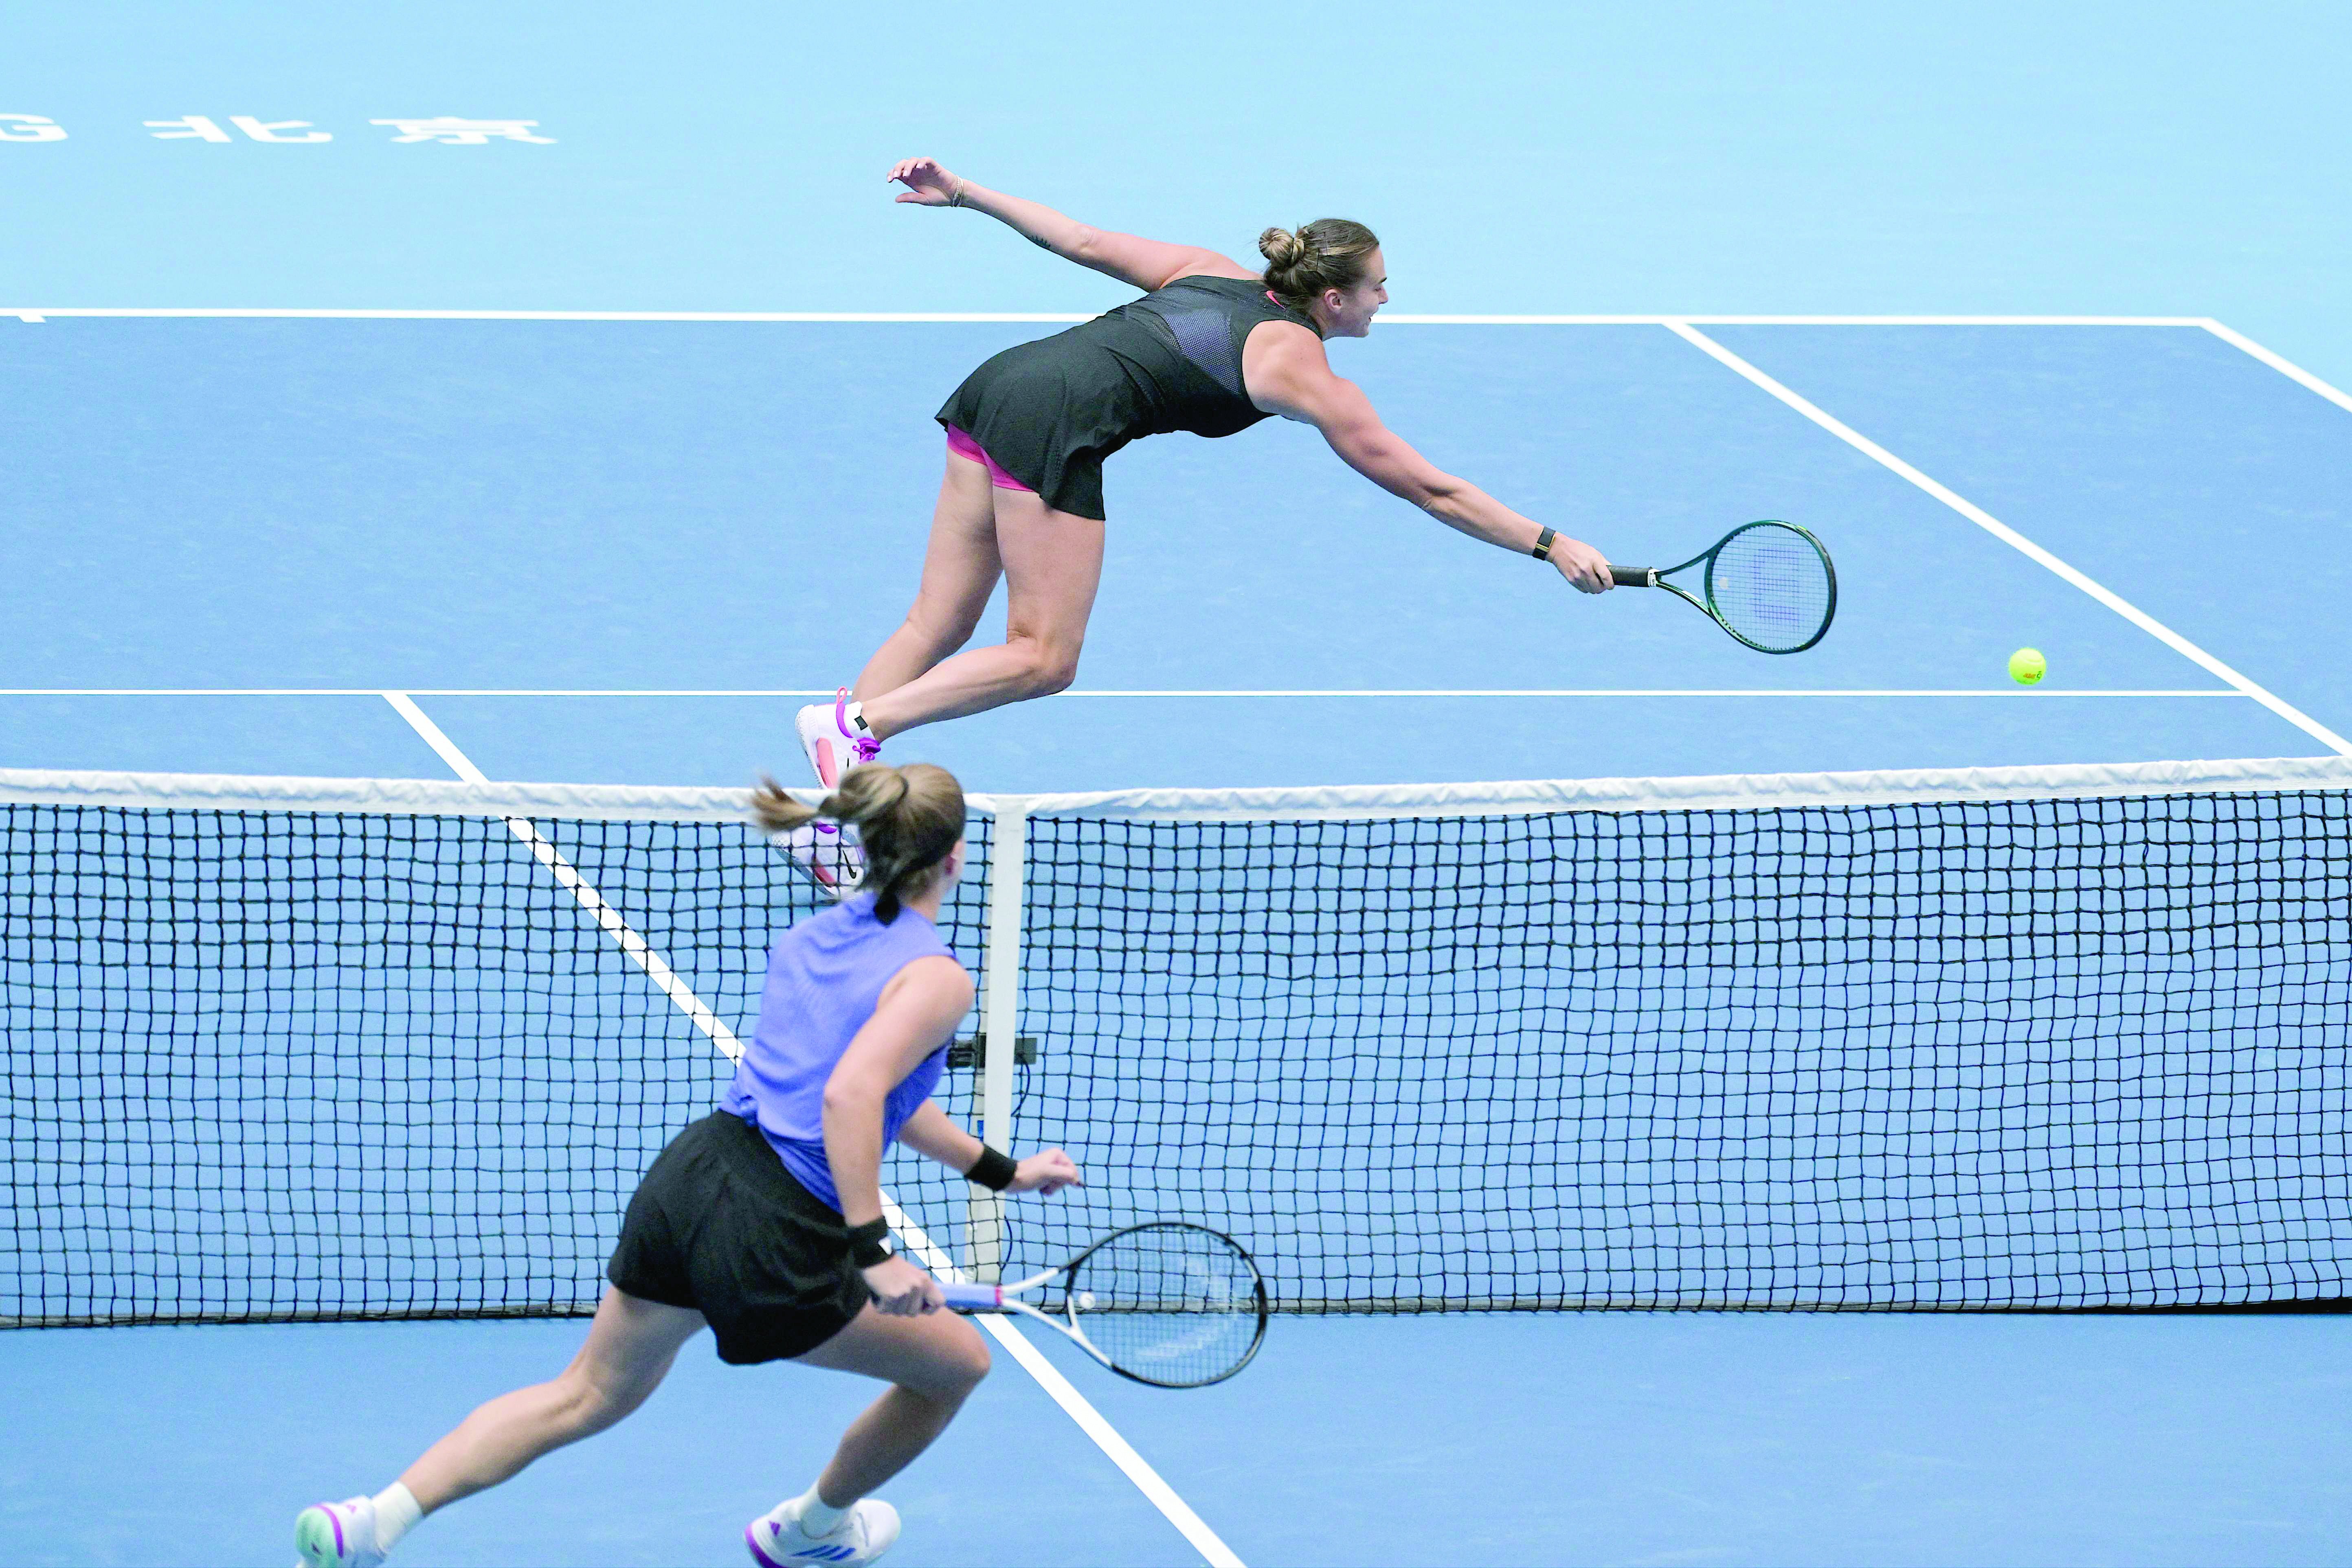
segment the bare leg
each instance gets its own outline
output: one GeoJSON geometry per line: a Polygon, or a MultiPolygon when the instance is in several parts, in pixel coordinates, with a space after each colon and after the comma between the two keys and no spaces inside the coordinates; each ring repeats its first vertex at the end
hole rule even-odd
{"type": "Polygon", "coordinates": [[[978,1331],[963,1319],[944,1311],[921,1317],[885,1316],[868,1305],[856,1320],[832,1339],[799,1359],[800,1363],[855,1373],[892,1382],[895,1385],[853,1422],[817,1483],[818,1498],[829,1507],[843,1508],[875,1490],[919,1455],[948,1426],[973,1387],[988,1373],[991,1357],[978,1331]]]}
{"type": "Polygon", "coordinates": [[[684,1342],[706,1325],[700,1312],[642,1300],[608,1287],[595,1315],[587,1340],[570,1365],[553,1381],[515,1391],[484,1404],[435,1445],[400,1478],[425,1513],[504,1481],[546,1453],[605,1429],[633,1411],[660,1384],[684,1342]]]}
{"type": "MultiPolygon", "coordinates": [[[[1051,509],[1032,492],[993,489],[992,564],[1000,564],[1009,588],[1006,642],[944,658],[970,636],[995,581],[992,570],[981,586],[977,550],[965,535],[944,542],[937,522],[915,613],[862,674],[856,691],[867,725],[882,739],[923,724],[1059,691],[1073,679],[1102,567],[1106,524],[1051,509]]],[[[950,488],[959,465],[986,479],[979,464],[950,456],[950,488]]]]}
{"type": "Polygon", "coordinates": [[[991,480],[982,464],[949,452],[917,597],[903,625],[887,638],[860,675],[852,693],[862,700],[907,684],[961,647],[973,633],[1001,574],[991,480]]]}

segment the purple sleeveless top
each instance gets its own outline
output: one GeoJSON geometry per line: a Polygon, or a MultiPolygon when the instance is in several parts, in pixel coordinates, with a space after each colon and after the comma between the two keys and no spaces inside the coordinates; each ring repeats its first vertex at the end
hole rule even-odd
{"type": "MultiPolygon", "coordinates": [[[[859,894],[791,928],[771,948],[759,1020],[719,1108],[756,1125],[795,1180],[838,1213],[841,1205],[823,1142],[823,1101],[826,1083],[855,1035],[871,1018],[885,985],[908,964],[927,955],[954,956],[929,918],[903,906],[896,921],[886,925],[874,917],[874,894],[859,894]]],[[[945,1067],[944,1042],[887,1095],[883,1111],[885,1149],[933,1090],[945,1067]]]]}

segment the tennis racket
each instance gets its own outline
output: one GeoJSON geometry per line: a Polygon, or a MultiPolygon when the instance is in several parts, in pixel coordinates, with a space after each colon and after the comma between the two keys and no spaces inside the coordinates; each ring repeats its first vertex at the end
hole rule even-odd
{"type": "Polygon", "coordinates": [[[1195,1388],[1221,1382],[1242,1370],[1256,1353],[1266,1329],[1269,1308],[1263,1279],[1249,1255],[1228,1237],[1197,1225],[1162,1221],[1134,1226],[1105,1237],[1064,1264],[1011,1285],[943,1284],[946,1306],[961,1311],[1014,1311],[1049,1325],[1115,1373],[1159,1388],[1195,1388]],[[1040,1290],[1047,1310],[1013,1298],[1040,1290]]]}
{"type": "Polygon", "coordinates": [[[1758,521],[1734,530],[1706,552],[1678,565],[1664,569],[1609,565],[1616,586],[1663,588],[1696,606],[1742,644],[1767,654],[1790,654],[1811,648],[1825,634],[1833,620],[1837,599],[1835,572],[1826,550],[1808,530],[1782,521],[1758,521]],[[1667,579],[1695,571],[1696,593],[1667,579]]]}

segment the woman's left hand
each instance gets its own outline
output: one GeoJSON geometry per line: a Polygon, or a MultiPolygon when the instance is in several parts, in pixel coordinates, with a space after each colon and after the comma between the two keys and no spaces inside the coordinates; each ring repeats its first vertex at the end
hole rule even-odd
{"type": "Polygon", "coordinates": [[[1084,1185],[1082,1174],[1073,1160],[1061,1148],[1054,1148],[1028,1156],[1018,1163],[1014,1177],[1006,1190],[1016,1193],[1037,1192],[1051,1195],[1067,1185],[1084,1185]]]}
{"type": "Polygon", "coordinates": [[[964,186],[964,182],[945,169],[930,157],[919,157],[901,161],[893,166],[885,181],[905,184],[908,189],[897,195],[895,202],[940,207],[955,205],[964,186]]]}

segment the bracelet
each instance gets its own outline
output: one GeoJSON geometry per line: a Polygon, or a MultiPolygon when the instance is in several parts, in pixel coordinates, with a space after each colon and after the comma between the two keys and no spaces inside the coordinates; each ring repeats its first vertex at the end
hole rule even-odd
{"type": "Polygon", "coordinates": [[[1017,1162],[1003,1152],[983,1144],[981,1154],[975,1163],[965,1173],[969,1181],[994,1191],[1002,1192],[1009,1186],[1017,1174],[1017,1162]]]}
{"type": "Polygon", "coordinates": [[[846,1236],[854,1265],[860,1268],[872,1268],[894,1256],[887,1244],[890,1233],[887,1219],[878,1218],[863,1224],[847,1227],[846,1236]]]}
{"type": "Polygon", "coordinates": [[[965,193],[968,187],[968,182],[958,176],[957,186],[948,204],[951,207],[960,207],[963,205],[965,193]]]}
{"type": "Polygon", "coordinates": [[[1544,527],[1540,531],[1532,552],[1535,558],[1539,561],[1548,561],[1550,548],[1556,537],[1556,530],[1550,527],[1544,527]]]}

